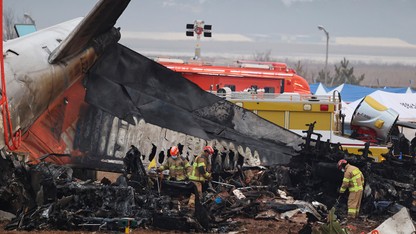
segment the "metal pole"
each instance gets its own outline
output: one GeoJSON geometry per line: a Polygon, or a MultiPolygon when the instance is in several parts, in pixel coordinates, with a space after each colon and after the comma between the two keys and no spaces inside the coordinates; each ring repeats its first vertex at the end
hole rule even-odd
{"type": "Polygon", "coordinates": [[[327,38],[326,43],[326,53],[325,68],[325,72],[327,72],[328,59],[328,55],[329,41],[329,33],[324,29],[326,36],[326,40],[327,38]]]}
{"type": "Polygon", "coordinates": [[[195,49],[194,60],[198,60],[201,56],[200,40],[200,37],[202,36],[198,35],[197,36],[197,40],[195,49]]]}
{"type": "MultiPolygon", "coordinates": [[[[318,25],[318,29],[324,31],[324,32],[326,36],[326,52],[325,69],[325,75],[324,82],[326,86],[327,84],[327,77],[328,69],[327,71],[328,57],[329,41],[329,32],[327,31],[326,30],[322,25],[318,25]]],[[[331,87],[332,85],[333,79],[331,82],[331,87]]]]}

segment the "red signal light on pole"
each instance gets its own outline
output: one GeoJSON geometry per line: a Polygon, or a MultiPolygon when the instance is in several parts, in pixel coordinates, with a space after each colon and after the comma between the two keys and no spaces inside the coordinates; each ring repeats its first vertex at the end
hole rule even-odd
{"type": "Polygon", "coordinates": [[[194,24],[186,24],[186,36],[194,37],[195,33],[197,37],[197,41],[195,49],[195,55],[193,59],[196,60],[200,58],[201,54],[200,44],[200,40],[201,36],[206,37],[212,37],[211,28],[212,30],[212,25],[205,25],[204,21],[202,20],[196,20],[195,19],[194,24]]]}

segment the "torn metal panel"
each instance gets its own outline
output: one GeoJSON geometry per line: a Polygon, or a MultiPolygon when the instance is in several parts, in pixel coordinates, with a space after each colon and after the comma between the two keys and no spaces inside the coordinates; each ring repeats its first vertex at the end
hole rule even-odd
{"type": "MultiPolygon", "coordinates": [[[[52,152],[56,154],[62,154],[81,155],[73,147],[76,127],[76,123],[80,115],[79,110],[83,108],[86,104],[83,102],[85,91],[80,81],[78,81],[57,98],[49,107],[48,111],[43,113],[31,126],[29,131],[25,133],[22,139],[22,143],[19,149],[19,152],[23,152],[29,157],[26,159],[33,163],[39,163],[42,155],[50,154],[52,152]]],[[[45,160],[59,164],[67,164],[70,162],[69,157],[55,157],[51,156],[45,160]]]]}
{"type": "Polygon", "coordinates": [[[6,212],[2,210],[0,210],[0,222],[9,221],[10,221],[16,217],[15,215],[9,212],[6,212]]]}
{"type": "Polygon", "coordinates": [[[391,217],[389,218],[379,226],[372,231],[371,233],[415,233],[416,229],[407,209],[407,208],[403,207],[402,209],[391,217]]]}
{"type": "Polygon", "coordinates": [[[281,163],[288,163],[300,141],[300,136],[273,124],[250,112],[203,90],[177,73],[121,45],[118,45],[108,49],[90,71],[86,84],[87,90],[86,101],[104,111],[126,121],[130,124],[137,124],[135,119],[143,119],[148,123],[206,140],[216,139],[234,143],[244,148],[248,147],[253,155],[257,151],[262,163],[266,164],[281,163]]]}

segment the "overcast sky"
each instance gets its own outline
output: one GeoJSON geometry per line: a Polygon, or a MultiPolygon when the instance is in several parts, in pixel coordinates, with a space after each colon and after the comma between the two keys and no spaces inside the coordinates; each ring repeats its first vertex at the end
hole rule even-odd
{"type": "MultiPolygon", "coordinates": [[[[132,0],[117,24],[124,30],[133,31],[158,31],[183,32],[186,23],[191,23],[196,19],[203,19],[208,24],[213,24],[213,33],[234,33],[267,35],[278,34],[320,36],[325,35],[317,29],[317,25],[323,25],[329,32],[331,37],[388,37],[399,38],[410,43],[416,44],[416,0],[411,0],[132,0]]],[[[13,9],[18,17],[28,12],[36,22],[39,29],[80,16],[84,16],[97,1],[89,0],[4,0],[4,9],[13,9]]]]}
{"type": "MultiPolygon", "coordinates": [[[[410,63],[416,62],[416,0],[132,0],[129,5],[116,24],[121,30],[124,44],[138,51],[153,50],[160,49],[166,52],[176,46],[175,54],[184,51],[192,52],[193,45],[168,42],[164,45],[154,40],[178,40],[191,39],[185,37],[185,25],[197,19],[204,20],[206,24],[211,24],[213,37],[205,41],[225,40],[235,40],[226,44],[205,44],[205,51],[227,51],[240,45],[236,41],[242,43],[240,48],[236,48],[239,52],[249,54],[256,50],[274,49],[273,53],[285,56],[297,56],[301,53],[309,53],[309,57],[324,59],[323,52],[326,39],[323,31],[318,30],[317,25],[323,25],[330,35],[330,59],[337,61],[343,57],[353,58],[358,53],[364,50],[364,46],[382,45],[376,52],[374,48],[369,48],[372,58],[365,54],[359,58],[367,56],[369,60],[387,59],[394,61],[398,59],[410,63]],[[308,43],[313,46],[306,48],[298,47],[292,43],[308,43]],[[171,34],[154,34],[148,32],[168,32],[171,34]],[[253,46],[243,42],[251,39],[253,46]],[[360,46],[352,49],[344,45],[360,46]],[[285,45],[271,44],[285,42],[285,45]],[[132,32],[140,33],[140,35],[132,34],[132,32]],[[137,39],[143,40],[137,43],[137,39]]],[[[3,0],[4,9],[13,11],[17,18],[23,19],[23,14],[27,13],[35,20],[37,28],[40,29],[78,17],[86,15],[96,3],[96,0],[3,0]]]]}

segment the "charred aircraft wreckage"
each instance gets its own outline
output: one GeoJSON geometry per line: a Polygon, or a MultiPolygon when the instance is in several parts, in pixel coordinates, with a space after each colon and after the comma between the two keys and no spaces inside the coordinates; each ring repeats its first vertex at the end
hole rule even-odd
{"type": "MultiPolygon", "coordinates": [[[[0,208],[14,217],[5,228],[21,230],[61,229],[66,230],[117,230],[123,227],[154,227],[163,229],[225,232],[238,229],[238,223],[229,220],[237,216],[272,219],[290,219],[298,214],[306,214],[303,231],[307,233],[312,222],[326,220],[329,208],[334,206],[342,176],[335,166],[338,160],[344,158],[361,169],[366,179],[365,194],[362,206],[362,215],[371,218],[388,217],[401,207],[407,207],[414,220],[416,209],[416,174],[414,158],[398,160],[389,156],[381,163],[375,163],[370,159],[368,149],[363,149],[362,155],[347,154],[337,145],[311,139],[314,123],[311,124],[306,138],[275,125],[242,108],[203,90],[180,75],[118,43],[120,32],[113,26],[128,4],[128,0],[101,0],[86,17],[48,28],[4,43],[4,64],[5,78],[2,83],[3,136],[0,163],[0,208]],[[202,201],[198,199],[193,213],[180,200],[196,190],[190,182],[160,181],[145,168],[155,157],[160,164],[167,159],[170,147],[178,145],[182,155],[191,162],[205,145],[212,145],[216,151],[211,159],[214,183],[205,190],[202,201]],[[130,168],[113,183],[105,179],[100,182],[82,179],[74,173],[87,169],[118,172],[123,172],[125,166],[130,168]],[[131,145],[136,145],[140,152],[136,152],[133,166],[123,164],[123,160],[131,145]]],[[[346,209],[344,200],[337,211],[342,217],[346,209]]]]}

